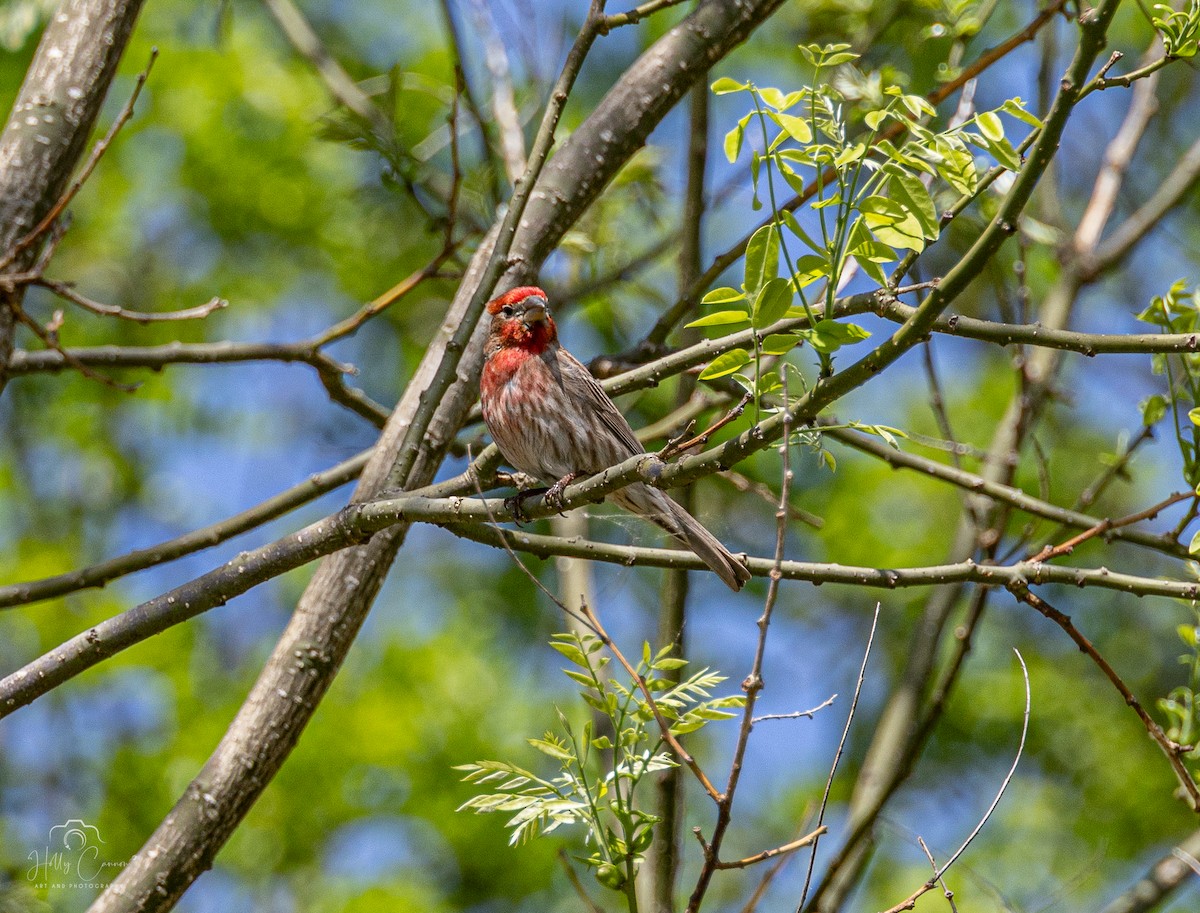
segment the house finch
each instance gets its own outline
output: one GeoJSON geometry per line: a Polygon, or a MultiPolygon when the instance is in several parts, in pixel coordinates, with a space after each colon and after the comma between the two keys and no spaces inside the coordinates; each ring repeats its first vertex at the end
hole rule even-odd
{"type": "MultiPolygon", "coordinates": [[[[489,431],[509,465],[550,485],[546,498],[560,498],[564,486],[579,476],[594,474],[645,451],[617,407],[583,365],[559,344],[555,324],[550,315],[544,291],[534,287],[518,287],[487,304],[491,322],[481,380],[481,411],[489,431]]],[[[655,523],[696,554],[733,590],[739,590],[751,574],[710,532],[663,492],[639,481],[610,494],[611,499],[621,507],[655,523]]]]}

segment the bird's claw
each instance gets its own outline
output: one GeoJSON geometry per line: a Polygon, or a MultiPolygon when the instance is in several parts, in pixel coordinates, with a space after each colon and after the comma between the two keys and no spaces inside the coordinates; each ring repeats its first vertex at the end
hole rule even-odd
{"type": "Polygon", "coordinates": [[[504,500],[503,505],[512,515],[518,526],[522,525],[530,519],[523,509],[523,504],[526,499],[547,493],[548,489],[542,488],[522,490],[504,500]]]}
{"type": "Polygon", "coordinates": [[[564,507],[563,498],[563,493],[566,487],[585,474],[577,472],[573,472],[561,478],[544,492],[543,501],[561,515],[564,507]]]}

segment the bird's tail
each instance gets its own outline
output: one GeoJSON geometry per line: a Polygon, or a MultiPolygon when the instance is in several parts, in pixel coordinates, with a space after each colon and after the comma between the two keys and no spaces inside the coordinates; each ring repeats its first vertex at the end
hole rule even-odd
{"type": "Polygon", "coordinates": [[[703,525],[663,492],[640,483],[619,490],[610,497],[620,506],[653,522],[698,556],[731,590],[738,591],[751,576],[746,566],[735,558],[703,525]]]}

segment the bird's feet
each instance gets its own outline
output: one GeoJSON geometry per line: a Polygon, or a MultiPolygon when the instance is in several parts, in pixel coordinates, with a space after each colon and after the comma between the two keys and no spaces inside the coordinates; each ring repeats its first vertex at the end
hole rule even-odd
{"type": "Polygon", "coordinates": [[[544,487],[522,490],[504,500],[504,506],[513,516],[514,520],[519,526],[530,519],[523,510],[523,503],[530,498],[545,494],[550,490],[544,487]]]}
{"type": "Polygon", "coordinates": [[[552,508],[561,513],[563,508],[563,493],[566,487],[580,478],[585,477],[588,473],[578,472],[572,472],[561,478],[544,492],[544,501],[552,508]]]}

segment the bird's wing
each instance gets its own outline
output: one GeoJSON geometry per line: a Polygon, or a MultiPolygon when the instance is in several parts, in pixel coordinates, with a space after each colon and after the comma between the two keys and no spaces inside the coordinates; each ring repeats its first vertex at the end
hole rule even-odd
{"type": "Polygon", "coordinates": [[[564,383],[573,384],[576,401],[586,402],[598,420],[612,433],[615,442],[627,450],[626,457],[645,452],[628,422],[608,395],[584,365],[564,349],[560,348],[558,354],[564,383]]]}

